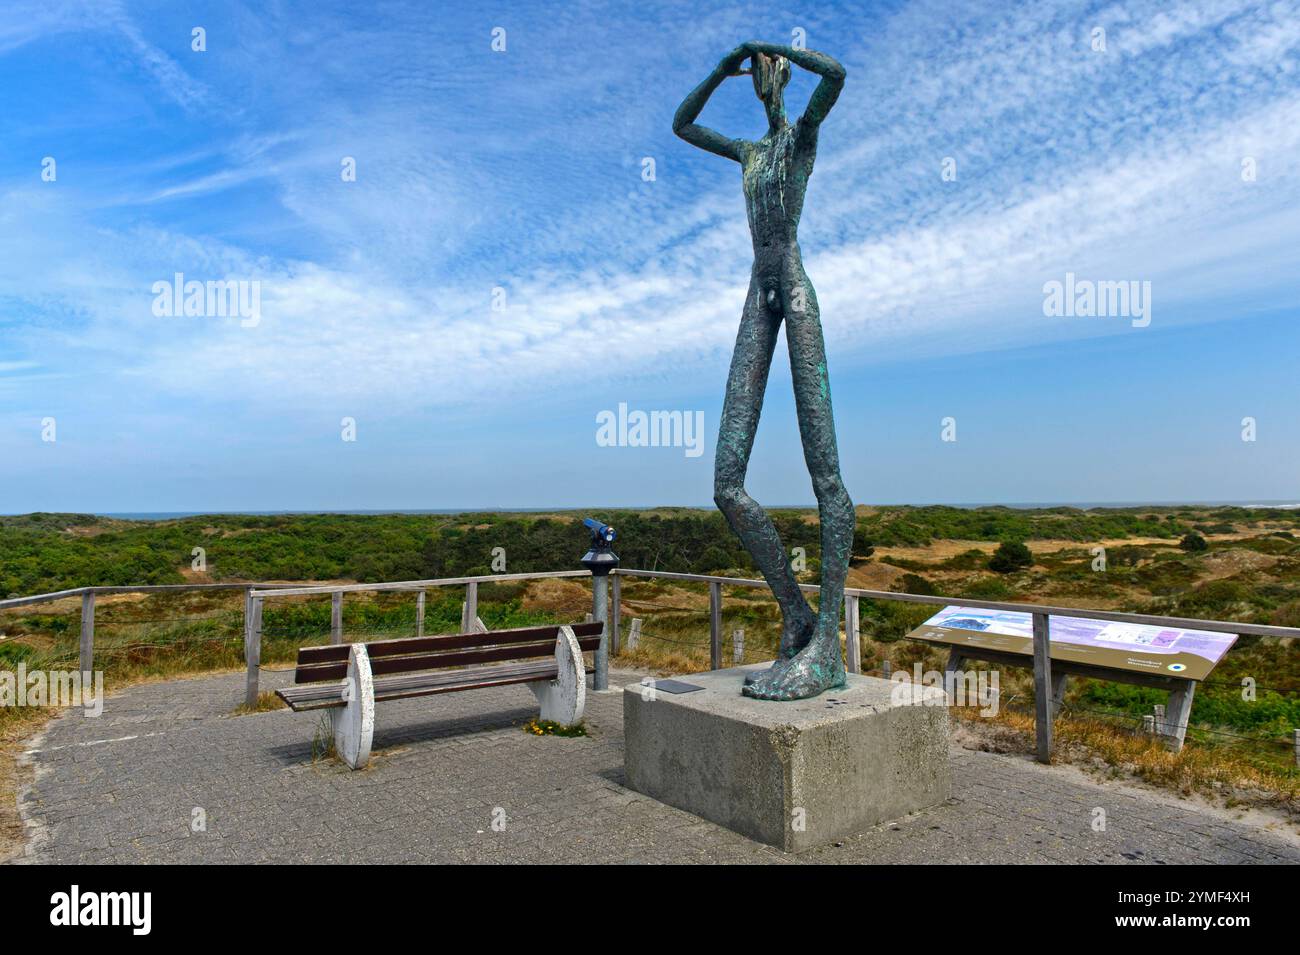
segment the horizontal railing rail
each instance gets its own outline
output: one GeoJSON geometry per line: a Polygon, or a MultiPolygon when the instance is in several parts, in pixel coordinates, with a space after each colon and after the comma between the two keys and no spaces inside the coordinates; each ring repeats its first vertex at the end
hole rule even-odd
{"type": "Polygon", "coordinates": [[[35,595],[13,598],[0,599],[0,611],[90,594],[99,595],[138,593],[149,594],[156,593],[225,590],[250,590],[255,588],[273,590],[300,585],[242,582],[238,582],[152,585],[111,585],[82,587],[35,595]]]}
{"type": "Polygon", "coordinates": [[[83,595],[90,588],[76,588],[55,592],[0,600],[0,610],[10,609],[54,601],[83,595]]]}
{"type": "Polygon", "coordinates": [[[508,574],[507,573],[473,576],[377,583],[362,583],[339,585],[323,585],[275,587],[267,590],[253,589],[250,596],[257,598],[278,596],[283,597],[318,595],[337,593],[373,592],[415,590],[437,587],[541,579],[587,577],[591,576],[588,570],[569,570],[564,571],[529,572],[508,574]]]}

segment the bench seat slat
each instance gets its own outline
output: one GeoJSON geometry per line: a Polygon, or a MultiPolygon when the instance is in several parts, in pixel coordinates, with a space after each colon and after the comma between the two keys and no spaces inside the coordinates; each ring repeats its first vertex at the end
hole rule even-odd
{"type": "MultiPolygon", "coordinates": [[[[557,668],[553,659],[528,662],[475,667],[458,670],[429,671],[374,679],[375,702],[450,692],[557,678],[557,668]]],[[[276,694],[295,711],[300,711],[343,706],[341,680],[330,683],[298,684],[277,690],[276,694]]]]}

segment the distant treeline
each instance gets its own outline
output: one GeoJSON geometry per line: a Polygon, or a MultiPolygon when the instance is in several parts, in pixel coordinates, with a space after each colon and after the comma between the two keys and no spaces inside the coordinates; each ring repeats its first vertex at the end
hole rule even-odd
{"type": "MultiPolygon", "coordinates": [[[[304,580],[347,579],[367,582],[494,573],[493,549],[503,547],[506,572],[577,568],[589,540],[579,512],[545,515],[498,514],[422,515],[219,515],[160,521],[128,521],[85,515],[40,513],[0,519],[0,595],[22,595],[79,586],[177,583],[186,580],[196,548],[203,548],[207,576],[215,580],[304,580]]],[[[1193,530],[1211,534],[1232,524],[1271,520],[1294,526],[1300,514],[1289,510],[1247,510],[1239,508],[1150,508],[1082,511],[1070,508],[1021,510],[999,507],[972,509],[937,507],[883,507],[859,518],[853,553],[860,559],[870,555],[872,546],[921,546],[936,540],[1027,540],[1048,538],[1087,541],[1133,537],[1178,538],[1193,530]]],[[[753,569],[751,560],[717,511],[675,508],[649,511],[604,511],[592,513],[618,528],[615,548],[625,566],[696,573],[753,569]]],[[[819,532],[814,510],[774,510],[771,515],[788,548],[803,547],[810,572],[818,570],[819,532]]]]}
{"type": "MultiPolygon", "coordinates": [[[[41,514],[0,518],[0,595],[22,595],[79,586],[178,583],[185,580],[198,546],[208,575],[212,580],[303,580],[348,579],[366,582],[500,573],[500,560],[494,565],[494,549],[503,547],[505,572],[578,569],[590,537],[577,514],[558,516],[485,514],[441,515],[345,515],[207,516],[165,521],[130,522],[87,515],[41,514]]],[[[698,572],[750,566],[749,557],[718,513],[684,509],[671,512],[601,512],[598,516],[618,528],[616,550],[625,566],[698,572]]],[[[816,568],[819,528],[799,512],[777,512],[773,518],[790,547],[805,547],[811,568],[816,568]]]]}

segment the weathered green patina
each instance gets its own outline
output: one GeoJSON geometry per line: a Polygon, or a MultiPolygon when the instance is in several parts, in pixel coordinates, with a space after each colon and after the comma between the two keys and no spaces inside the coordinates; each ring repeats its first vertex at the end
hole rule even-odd
{"type": "Polygon", "coordinates": [[[835,59],[817,52],[752,41],[734,49],[682,103],[674,119],[674,131],[688,143],[740,163],[755,260],[729,375],[715,461],[715,500],[769,584],[781,608],[783,624],[779,655],[771,668],[745,684],[744,694],[762,699],[787,700],[806,698],[846,682],[839,641],[839,620],[855,521],[853,506],[841,480],[824,346],[815,291],[802,266],[797,231],[807,184],[815,159],[819,128],[842,89],[846,71],[835,59]],[[821,598],[815,614],[797,584],[790,559],[767,513],[746,493],[744,482],[781,321],[785,322],[803,450],[819,507],[821,542],[821,598]],[[769,129],[758,142],[728,138],[695,122],[709,97],[727,77],[751,74],[756,93],[765,106],[769,129]],[[782,99],[792,62],[822,77],[802,118],[789,124],[782,99]]]}

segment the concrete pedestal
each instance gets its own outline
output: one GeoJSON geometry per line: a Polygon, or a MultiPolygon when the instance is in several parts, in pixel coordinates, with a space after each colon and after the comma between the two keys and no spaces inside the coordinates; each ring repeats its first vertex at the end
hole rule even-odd
{"type": "Polygon", "coordinates": [[[949,720],[946,705],[925,705],[943,700],[943,691],[933,687],[908,687],[891,701],[897,683],[849,673],[847,686],[805,701],[781,702],[755,700],[740,695],[744,674],[767,668],[767,663],[680,677],[704,689],[678,695],[632,684],[623,690],[627,782],[630,788],[785,851],[797,852],[859,833],[879,823],[945,801],[952,791],[948,752],[949,720]]]}

